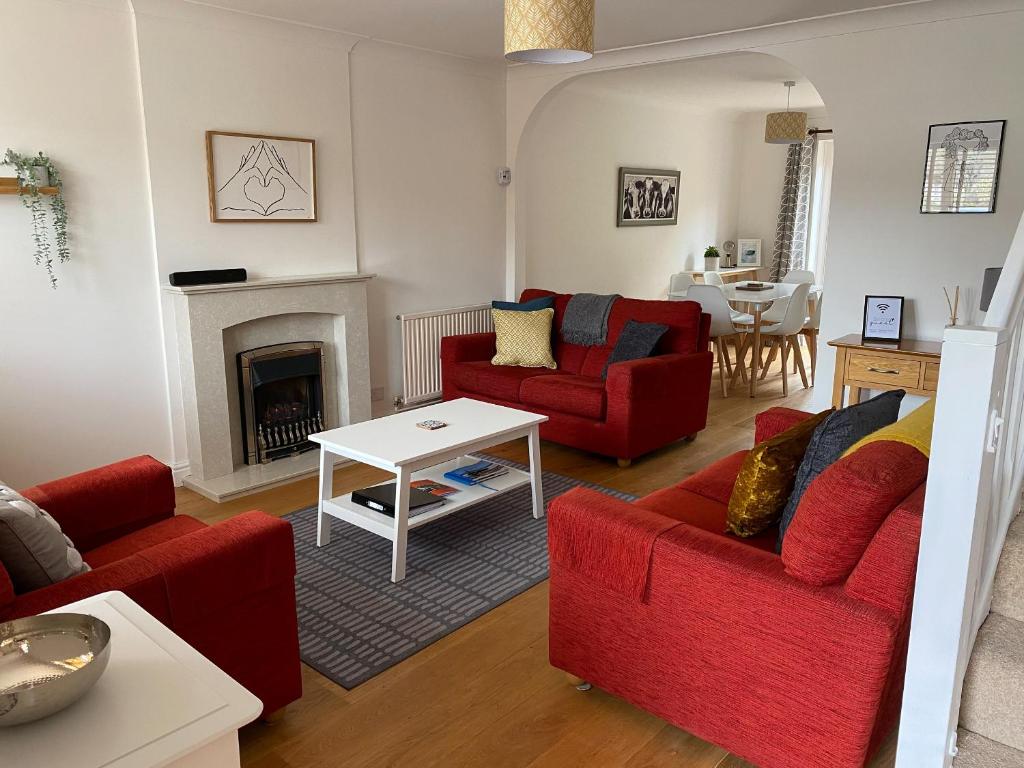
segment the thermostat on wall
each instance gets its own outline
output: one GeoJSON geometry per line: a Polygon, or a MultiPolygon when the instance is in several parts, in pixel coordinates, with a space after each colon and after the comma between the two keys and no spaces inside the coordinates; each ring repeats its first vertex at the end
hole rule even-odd
{"type": "Polygon", "coordinates": [[[500,167],[497,172],[497,180],[500,186],[508,186],[511,182],[511,169],[507,167],[500,167]]]}

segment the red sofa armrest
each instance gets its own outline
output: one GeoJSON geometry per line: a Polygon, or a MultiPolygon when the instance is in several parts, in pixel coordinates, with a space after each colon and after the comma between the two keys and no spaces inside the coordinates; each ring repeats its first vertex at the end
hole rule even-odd
{"type": "Polygon", "coordinates": [[[0,616],[10,619],[39,614],[107,591],[122,591],[163,622],[168,623],[165,592],[161,574],[137,555],[134,555],[48,586],[17,596],[9,606],[6,614],[0,611],[0,616]]]}
{"type": "Polygon", "coordinates": [[[136,555],[163,575],[171,614],[176,628],[200,623],[208,616],[222,611],[250,596],[284,584],[293,585],[295,572],[294,542],[291,526],[288,522],[259,511],[250,511],[217,524],[144,550],[136,555]]]}
{"type": "Polygon", "coordinates": [[[84,552],[174,515],[175,506],[174,484],[170,468],[150,456],[143,455],[26,489],[23,494],[54,517],[78,549],[84,552]]]}
{"type": "Polygon", "coordinates": [[[452,363],[490,360],[496,353],[496,334],[492,332],[441,337],[440,356],[443,363],[452,363]]]}
{"type": "Polygon", "coordinates": [[[813,414],[799,410],[781,407],[772,407],[758,414],[755,418],[755,436],[754,441],[755,445],[770,439],[812,416],[813,414]]]}

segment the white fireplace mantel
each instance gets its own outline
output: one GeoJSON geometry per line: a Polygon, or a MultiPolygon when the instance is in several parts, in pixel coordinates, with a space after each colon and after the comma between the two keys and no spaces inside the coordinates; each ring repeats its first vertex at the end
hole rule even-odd
{"type": "Polygon", "coordinates": [[[370,419],[370,379],[366,284],[373,274],[339,273],[251,279],[245,282],[189,286],[161,286],[173,308],[189,466],[185,484],[218,501],[301,475],[313,466],[305,455],[256,466],[245,465],[242,453],[235,356],[246,348],[296,341],[320,340],[329,352],[324,389],[328,426],[344,425],[370,419]]]}

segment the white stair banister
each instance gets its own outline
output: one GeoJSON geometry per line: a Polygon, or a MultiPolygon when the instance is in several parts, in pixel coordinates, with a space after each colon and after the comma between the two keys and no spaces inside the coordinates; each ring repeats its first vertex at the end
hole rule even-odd
{"type": "Polygon", "coordinates": [[[995,572],[1009,525],[1017,511],[1024,480],[1024,440],[1024,355],[1021,350],[1024,301],[1024,220],[1022,216],[983,326],[950,328],[945,331],[928,479],[897,755],[897,768],[948,768],[956,752],[955,743],[963,681],[978,629],[988,614],[995,572]]]}

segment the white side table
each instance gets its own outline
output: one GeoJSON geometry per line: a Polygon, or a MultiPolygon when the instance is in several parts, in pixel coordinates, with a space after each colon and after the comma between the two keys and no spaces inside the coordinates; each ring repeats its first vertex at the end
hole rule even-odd
{"type": "Polygon", "coordinates": [[[121,592],[107,592],[51,611],[90,614],[105,621],[111,629],[111,655],[104,675],[84,697],[66,709],[40,721],[0,729],[0,763],[21,768],[161,768],[228,768],[240,766],[237,729],[258,717],[263,703],[121,592]]]}

